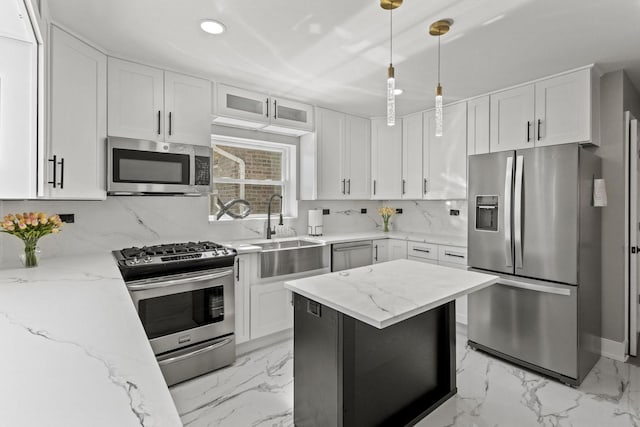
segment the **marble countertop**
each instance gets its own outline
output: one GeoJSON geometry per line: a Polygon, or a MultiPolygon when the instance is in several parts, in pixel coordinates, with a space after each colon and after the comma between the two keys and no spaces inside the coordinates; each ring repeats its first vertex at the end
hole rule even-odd
{"type": "Polygon", "coordinates": [[[110,253],[91,255],[43,259],[37,268],[0,269],[0,334],[4,342],[0,358],[0,426],[106,426],[183,426],[119,271],[110,253]]]}
{"type": "Polygon", "coordinates": [[[408,260],[397,260],[374,265],[285,282],[285,288],[350,316],[377,328],[384,328],[463,296],[491,285],[498,280],[497,276],[434,265],[408,260]]]}
{"type": "MultiPolygon", "coordinates": [[[[373,230],[369,232],[343,233],[335,233],[318,236],[308,236],[304,235],[296,237],[276,238],[272,241],[282,241],[298,239],[313,240],[328,244],[340,243],[365,240],[389,239],[395,239],[426,243],[464,247],[467,246],[467,236],[443,235],[428,234],[413,232],[403,232],[399,231],[389,232],[385,232],[373,230]]],[[[246,240],[227,242],[222,243],[228,246],[235,248],[239,254],[244,254],[262,251],[260,247],[250,243],[263,243],[271,241],[266,239],[252,239],[248,241],[246,240]]]]}

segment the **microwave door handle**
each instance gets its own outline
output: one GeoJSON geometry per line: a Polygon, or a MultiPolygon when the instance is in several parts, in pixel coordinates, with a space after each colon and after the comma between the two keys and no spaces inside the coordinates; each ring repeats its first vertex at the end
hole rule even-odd
{"type": "Polygon", "coordinates": [[[143,280],[138,283],[131,283],[127,284],[127,288],[131,291],[138,291],[175,286],[197,282],[221,278],[227,276],[232,275],[234,269],[226,269],[218,272],[169,280],[155,281],[152,282],[143,280]]]}
{"type": "Polygon", "coordinates": [[[512,267],[513,263],[512,254],[512,246],[511,207],[511,200],[513,180],[513,157],[509,156],[506,160],[505,178],[504,201],[503,213],[504,215],[504,243],[506,267],[512,267]]]}
{"type": "Polygon", "coordinates": [[[514,226],[515,260],[515,265],[516,269],[523,269],[523,237],[522,233],[523,217],[522,203],[523,181],[523,166],[524,155],[518,155],[516,162],[516,173],[514,199],[514,226]]]}

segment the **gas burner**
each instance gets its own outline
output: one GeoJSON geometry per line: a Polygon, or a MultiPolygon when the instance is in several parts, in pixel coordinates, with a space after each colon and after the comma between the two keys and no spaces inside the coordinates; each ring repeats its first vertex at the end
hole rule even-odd
{"type": "Polygon", "coordinates": [[[169,271],[174,272],[191,269],[205,269],[232,266],[236,254],[235,250],[210,241],[202,241],[198,242],[189,242],[127,248],[113,252],[124,278],[129,279],[133,276],[145,275],[147,278],[162,272],[164,274],[169,271]]]}

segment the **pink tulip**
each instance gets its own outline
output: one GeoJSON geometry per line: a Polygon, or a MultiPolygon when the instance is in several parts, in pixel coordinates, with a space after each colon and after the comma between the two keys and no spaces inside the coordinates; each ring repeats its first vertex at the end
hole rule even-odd
{"type": "Polygon", "coordinates": [[[19,229],[23,230],[28,226],[24,223],[26,222],[19,222],[18,226],[19,228],[19,229]]]}
{"type": "Polygon", "coordinates": [[[56,228],[55,228],[51,230],[51,233],[56,234],[58,234],[60,230],[56,228]]]}
{"type": "Polygon", "coordinates": [[[8,232],[9,231],[13,231],[15,230],[15,226],[13,224],[7,227],[8,232]]]}

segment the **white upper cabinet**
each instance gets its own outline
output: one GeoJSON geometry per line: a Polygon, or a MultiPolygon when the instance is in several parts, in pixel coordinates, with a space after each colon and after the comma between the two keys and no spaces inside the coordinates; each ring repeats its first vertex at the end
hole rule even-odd
{"type": "Polygon", "coordinates": [[[164,75],[164,81],[165,141],[201,145],[211,145],[211,126],[210,121],[211,99],[211,82],[201,79],[166,71],[164,75]]]}
{"type": "Polygon", "coordinates": [[[401,197],[404,199],[421,199],[424,190],[423,175],[423,113],[417,113],[403,117],[402,122],[402,192],[401,197]]]}
{"type": "Polygon", "coordinates": [[[108,61],[108,134],[114,136],[160,141],[175,142],[202,145],[210,145],[211,82],[205,80],[170,72],[110,57],[108,61]]]}
{"type": "Polygon", "coordinates": [[[370,195],[370,122],[366,119],[329,110],[317,108],[317,162],[318,166],[317,191],[317,198],[323,200],[348,199],[368,199],[370,195]]]}
{"type": "Polygon", "coordinates": [[[216,108],[215,113],[217,117],[213,121],[233,125],[240,125],[248,127],[262,128],[264,125],[269,123],[270,113],[270,101],[268,95],[250,91],[222,84],[217,84],[216,99],[215,104],[216,108]],[[250,123],[254,123],[253,127],[250,123]]]}
{"type": "Polygon", "coordinates": [[[563,75],[538,82],[535,86],[535,90],[536,146],[562,144],[567,143],[591,141],[591,69],[585,69],[569,74],[563,75]]]}
{"type": "Polygon", "coordinates": [[[435,111],[424,112],[424,137],[425,145],[424,150],[425,154],[423,162],[424,166],[424,198],[432,200],[457,199],[466,199],[466,187],[467,109],[467,104],[463,102],[443,107],[443,134],[440,138],[435,136],[435,111]]]}
{"type": "Polygon", "coordinates": [[[164,141],[163,113],[164,109],[164,72],[159,69],[109,57],[108,62],[108,135],[115,136],[160,141],[164,141]]]}
{"type": "Polygon", "coordinates": [[[292,129],[297,129],[305,131],[313,131],[314,127],[314,110],[313,106],[306,104],[281,98],[271,97],[272,110],[273,114],[270,118],[270,125],[264,128],[267,130],[281,130],[281,128],[292,129]]]}
{"type": "Polygon", "coordinates": [[[490,135],[490,152],[569,143],[590,143],[599,146],[599,84],[591,67],[542,80],[533,83],[490,95],[491,101],[490,114],[491,118],[490,135]]]}
{"type": "Polygon", "coordinates": [[[43,190],[41,195],[52,198],[77,199],[106,199],[105,175],[107,88],[107,57],[97,50],[52,25],[50,36],[50,68],[49,103],[50,133],[46,147],[47,160],[44,164],[43,190]]]}
{"type": "Polygon", "coordinates": [[[402,191],[402,120],[396,120],[396,126],[387,126],[385,117],[378,119],[372,119],[371,124],[371,162],[372,186],[371,199],[400,199],[402,191]]]}
{"type": "Polygon", "coordinates": [[[310,105],[278,97],[217,83],[215,97],[214,122],[234,126],[250,128],[298,136],[311,132],[315,129],[314,108],[310,105]]]}
{"type": "Polygon", "coordinates": [[[343,170],[346,166],[346,162],[344,150],[345,132],[345,114],[329,110],[317,108],[317,129],[316,133],[317,141],[317,163],[318,167],[317,178],[317,198],[321,200],[334,200],[344,198],[345,194],[346,179],[343,174],[343,170]]]}
{"type": "Polygon", "coordinates": [[[490,148],[492,152],[530,148],[534,147],[534,94],[534,84],[499,92],[491,95],[490,116],[490,148]]]}
{"type": "Polygon", "coordinates": [[[468,101],[467,107],[467,155],[489,153],[490,147],[490,98],[488,95],[468,101]]]}
{"type": "Polygon", "coordinates": [[[0,54],[3,58],[0,62],[0,199],[25,198],[34,197],[36,193],[37,125],[37,47],[35,43],[0,36],[0,54]]]}

